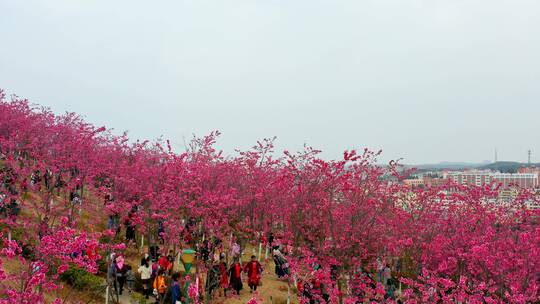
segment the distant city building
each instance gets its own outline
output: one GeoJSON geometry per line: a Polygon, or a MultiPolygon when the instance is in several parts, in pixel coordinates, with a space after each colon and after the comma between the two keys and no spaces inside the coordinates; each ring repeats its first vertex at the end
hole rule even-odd
{"type": "Polygon", "coordinates": [[[521,188],[528,188],[530,189],[538,187],[538,174],[528,173],[494,173],[493,176],[493,180],[498,183],[502,184],[503,188],[508,188],[512,186],[518,186],[521,188]]]}
{"type": "Polygon", "coordinates": [[[514,186],[525,188],[538,188],[539,173],[504,173],[488,171],[472,170],[473,171],[457,172],[449,172],[445,173],[447,178],[458,184],[467,185],[482,186],[493,182],[501,184],[503,188],[508,188],[514,186]]]}
{"type": "Polygon", "coordinates": [[[499,191],[499,195],[498,197],[500,202],[510,202],[514,200],[517,197],[518,193],[517,189],[513,188],[514,189],[503,189],[499,191]]]}
{"type": "Polygon", "coordinates": [[[407,179],[403,180],[403,183],[412,187],[419,187],[424,185],[424,180],[422,179],[407,179]]]}
{"type": "Polygon", "coordinates": [[[537,175],[539,183],[540,183],[540,168],[534,167],[523,167],[518,169],[518,173],[532,173],[537,175]]]}
{"type": "MultiPolygon", "coordinates": [[[[489,198],[485,203],[498,204],[511,204],[518,196],[520,192],[519,188],[532,190],[540,194],[540,168],[530,167],[525,168],[520,168],[517,173],[503,173],[494,171],[486,170],[454,171],[440,171],[435,174],[431,172],[426,172],[422,174],[414,175],[407,179],[402,180],[403,184],[407,185],[411,188],[436,187],[442,186],[446,184],[450,181],[460,185],[483,186],[493,184],[500,184],[501,186],[498,190],[498,194],[496,198],[489,198]]],[[[399,198],[399,204],[407,210],[413,208],[416,197],[413,191],[409,191],[409,195],[405,195],[399,198]]],[[[450,184],[447,187],[441,188],[442,193],[453,193],[462,191],[461,187],[450,184]]],[[[540,209],[540,203],[532,200],[524,202],[526,207],[530,209],[540,209]]]]}
{"type": "Polygon", "coordinates": [[[425,186],[433,187],[437,187],[442,186],[448,182],[448,179],[446,178],[442,178],[442,174],[441,177],[425,176],[424,175],[423,181],[425,186]]]}

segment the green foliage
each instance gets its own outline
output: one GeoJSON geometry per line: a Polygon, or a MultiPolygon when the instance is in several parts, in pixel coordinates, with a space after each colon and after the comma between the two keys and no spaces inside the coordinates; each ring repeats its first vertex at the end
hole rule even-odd
{"type": "Polygon", "coordinates": [[[97,264],[99,273],[105,274],[105,276],[108,272],[108,264],[106,260],[105,259],[101,259],[97,261],[97,264]]]}
{"type": "Polygon", "coordinates": [[[60,275],[60,279],[73,286],[75,289],[83,291],[92,291],[99,290],[105,282],[105,280],[86,271],[82,269],[75,267],[70,267],[68,270],[60,275]]]}
{"type": "Polygon", "coordinates": [[[133,293],[132,296],[132,298],[137,302],[135,303],[144,304],[150,304],[150,300],[146,299],[142,294],[137,293],[133,293]]]}
{"type": "MultiPolygon", "coordinates": [[[[5,231],[3,230],[9,229],[11,230],[11,234],[12,240],[15,240],[21,242],[21,241],[27,232],[22,228],[12,228],[5,224],[0,224],[0,231],[5,231]]],[[[6,234],[7,236],[7,231],[6,234]]]]}

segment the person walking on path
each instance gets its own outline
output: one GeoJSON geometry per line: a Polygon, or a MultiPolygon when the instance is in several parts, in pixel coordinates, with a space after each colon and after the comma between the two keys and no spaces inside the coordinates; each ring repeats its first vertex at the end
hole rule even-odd
{"type": "Polygon", "coordinates": [[[167,287],[165,277],[165,271],[162,269],[160,269],[157,275],[154,280],[153,284],[154,290],[154,295],[156,295],[156,304],[160,303],[161,299],[163,299],[167,290],[167,287]]]}
{"type": "Polygon", "coordinates": [[[232,250],[232,255],[233,259],[238,258],[240,258],[241,254],[241,248],[239,244],[235,241],[232,246],[231,252],[232,250]]]}
{"type": "Polygon", "coordinates": [[[135,276],[132,270],[132,269],[131,265],[127,265],[126,268],[126,282],[128,287],[128,291],[130,295],[133,292],[135,284],[135,276]]]}
{"type": "Polygon", "coordinates": [[[152,270],[149,263],[150,263],[150,259],[146,259],[144,257],[141,261],[141,265],[138,269],[139,275],[140,273],[143,289],[143,294],[147,300],[148,299],[149,299],[150,290],[149,286],[152,273],[152,270]]]}
{"type": "Polygon", "coordinates": [[[273,250],[273,258],[275,265],[275,272],[278,278],[279,280],[287,275],[288,275],[289,270],[288,269],[288,263],[286,259],[279,249],[279,247],[275,246],[273,250]]]}
{"type": "Polygon", "coordinates": [[[240,263],[238,258],[235,258],[234,263],[230,266],[229,271],[229,276],[230,280],[229,283],[229,287],[233,289],[236,293],[238,296],[240,293],[240,291],[243,287],[242,278],[241,280],[242,267],[240,263]]]}
{"type": "Polygon", "coordinates": [[[244,272],[246,272],[248,276],[248,283],[251,292],[256,291],[258,286],[259,286],[262,273],[263,270],[261,265],[257,260],[255,255],[251,255],[251,261],[245,265],[244,270],[244,272]]]}
{"type": "Polygon", "coordinates": [[[115,263],[116,257],[115,253],[113,253],[110,255],[110,259],[108,264],[107,279],[110,282],[114,284],[114,287],[116,291],[116,287],[115,268],[115,263]]]}
{"type": "Polygon", "coordinates": [[[182,299],[182,297],[180,285],[179,281],[180,275],[179,273],[175,273],[172,275],[171,294],[171,298],[172,298],[170,303],[164,303],[167,304],[174,304],[181,303],[182,299]]]}
{"type": "Polygon", "coordinates": [[[126,277],[125,276],[127,269],[126,270],[126,265],[124,263],[124,259],[122,255],[120,255],[116,258],[115,263],[115,276],[118,283],[118,294],[122,296],[123,290],[123,288],[126,281],[126,277]]]}

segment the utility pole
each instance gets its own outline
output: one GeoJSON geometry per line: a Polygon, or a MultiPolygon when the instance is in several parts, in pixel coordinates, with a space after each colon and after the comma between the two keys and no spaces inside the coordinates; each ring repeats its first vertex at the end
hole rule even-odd
{"type": "Polygon", "coordinates": [[[498,161],[498,152],[496,147],[495,149],[494,158],[494,162],[497,163],[498,161]]]}
{"type": "Polygon", "coordinates": [[[531,151],[529,148],[528,153],[528,167],[531,167],[531,151]]]}

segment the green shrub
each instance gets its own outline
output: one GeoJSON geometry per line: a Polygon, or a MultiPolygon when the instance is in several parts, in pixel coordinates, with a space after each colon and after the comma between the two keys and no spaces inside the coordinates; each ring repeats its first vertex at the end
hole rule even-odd
{"type": "Polygon", "coordinates": [[[141,304],[150,304],[151,302],[142,295],[138,293],[134,293],[133,292],[132,297],[136,302],[136,303],[141,304]]]}
{"type": "Polygon", "coordinates": [[[75,267],[70,267],[68,270],[60,275],[60,279],[73,286],[75,289],[83,291],[91,291],[100,289],[105,283],[104,279],[94,275],[82,269],[75,267]]]}
{"type": "Polygon", "coordinates": [[[98,271],[100,273],[107,275],[109,266],[106,260],[104,258],[97,261],[98,271]]]}

